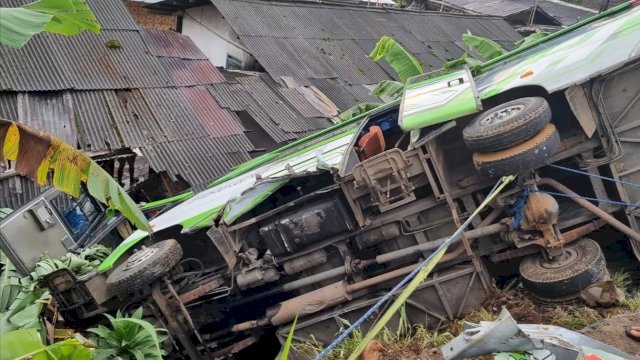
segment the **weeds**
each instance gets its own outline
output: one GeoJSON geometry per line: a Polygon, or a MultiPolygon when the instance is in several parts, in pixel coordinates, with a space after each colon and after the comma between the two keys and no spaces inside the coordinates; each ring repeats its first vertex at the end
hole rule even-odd
{"type": "Polygon", "coordinates": [[[580,307],[567,311],[569,312],[559,309],[555,310],[556,315],[554,321],[556,325],[564,327],[571,330],[578,330],[586,327],[598,321],[601,318],[595,310],[585,307],[580,307]]]}
{"type": "Polygon", "coordinates": [[[634,295],[636,296],[628,296],[623,303],[625,307],[627,307],[630,311],[635,312],[640,311],[640,292],[639,292],[634,295]]]}
{"type": "Polygon", "coordinates": [[[630,276],[629,272],[620,271],[618,272],[617,272],[611,276],[611,280],[614,285],[624,291],[628,289],[632,282],[630,276]]]}

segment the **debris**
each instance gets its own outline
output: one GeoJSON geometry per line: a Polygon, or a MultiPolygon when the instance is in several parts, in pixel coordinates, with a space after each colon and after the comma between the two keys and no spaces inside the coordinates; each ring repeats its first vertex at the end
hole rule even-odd
{"type": "Polygon", "coordinates": [[[581,292],[581,297],[590,307],[597,306],[610,307],[619,305],[624,303],[626,297],[624,291],[617,287],[612,280],[599,282],[590,286],[581,292]]]}
{"type": "Polygon", "coordinates": [[[504,307],[497,320],[493,322],[465,323],[463,333],[441,348],[445,359],[457,359],[503,352],[514,352],[519,353],[546,350],[558,360],[575,359],[579,356],[585,347],[627,359],[632,359],[632,356],[589,337],[570,330],[555,326],[532,324],[518,324],[504,307]]]}

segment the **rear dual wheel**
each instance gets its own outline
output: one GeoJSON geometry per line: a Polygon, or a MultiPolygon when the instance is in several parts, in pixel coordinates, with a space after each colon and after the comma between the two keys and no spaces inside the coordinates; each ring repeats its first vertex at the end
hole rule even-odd
{"type": "Polygon", "coordinates": [[[559,133],[553,124],[550,124],[551,112],[549,105],[545,99],[540,97],[531,97],[513,100],[495,107],[479,115],[463,131],[463,137],[467,147],[475,151],[473,158],[474,165],[481,174],[491,177],[515,174],[534,169],[545,164],[548,160],[558,149],[560,145],[559,133]]]}
{"type": "Polygon", "coordinates": [[[580,292],[596,282],[604,276],[606,269],[606,262],[602,250],[595,240],[584,238],[563,247],[563,253],[550,260],[545,258],[542,254],[534,255],[524,258],[520,264],[520,273],[523,286],[536,297],[546,300],[563,300],[579,296],[580,292]]]}

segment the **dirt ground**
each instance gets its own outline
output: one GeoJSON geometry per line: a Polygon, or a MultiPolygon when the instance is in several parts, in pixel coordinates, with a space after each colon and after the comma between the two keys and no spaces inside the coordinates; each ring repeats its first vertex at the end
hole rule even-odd
{"type": "Polygon", "coordinates": [[[633,355],[634,354],[640,355],[640,343],[631,339],[624,334],[624,327],[629,325],[636,326],[640,326],[640,312],[632,314],[626,314],[613,316],[609,318],[603,319],[588,327],[580,331],[582,333],[595,339],[633,355]]]}
{"type": "MultiPolygon", "coordinates": [[[[579,304],[552,305],[535,303],[526,295],[518,291],[510,291],[497,294],[489,299],[482,308],[464,317],[466,321],[475,322],[486,320],[493,320],[504,306],[517,322],[556,325],[571,328],[593,338],[630,354],[640,354],[640,343],[636,342],[625,335],[624,330],[625,325],[640,325],[640,312],[615,315],[625,310],[621,308],[609,308],[591,309],[579,304]]],[[[443,360],[443,356],[437,348],[422,351],[420,345],[414,346],[409,345],[405,347],[387,346],[371,359],[376,360],[443,360]]],[[[451,324],[447,330],[456,337],[461,331],[461,322],[451,324]]],[[[483,356],[473,360],[483,360],[493,359],[493,356],[483,356]]]]}

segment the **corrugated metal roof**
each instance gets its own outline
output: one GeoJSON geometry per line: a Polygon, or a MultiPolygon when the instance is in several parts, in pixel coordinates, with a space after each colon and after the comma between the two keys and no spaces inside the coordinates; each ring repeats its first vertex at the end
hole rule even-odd
{"type": "Polygon", "coordinates": [[[300,114],[306,118],[321,117],[324,115],[321,112],[310,104],[306,99],[297,89],[293,88],[282,88],[278,90],[282,97],[286,99],[300,114]]]}
{"type": "Polygon", "coordinates": [[[0,208],[9,208],[15,210],[21,207],[46,190],[46,187],[40,187],[34,182],[25,177],[18,175],[11,176],[0,178],[0,208]]]}
{"type": "Polygon", "coordinates": [[[161,57],[158,59],[171,78],[175,86],[188,86],[212,84],[223,82],[224,78],[213,64],[207,60],[193,60],[170,57],[161,57]]]}
{"type": "Polygon", "coordinates": [[[185,59],[195,59],[208,60],[206,56],[204,55],[190,38],[184,35],[172,31],[153,29],[143,29],[142,34],[144,41],[147,45],[151,53],[156,56],[167,57],[175,57],[185,59]]]}
{"type": "Polygon", "coordinates": [[[243,130],[239,124],[238,120],[231,111],[221,108],[206,87],[190,87],[180,89],[186,100],[190,105],[198,119],[207,131],[210,136],[215,137],[222,137],[232,135],[238,135],[243,134],[243,130]]]}
{"type": "MultiPolygon", "coordinates": [[[[339,6],[243,0],[211,0],[259,62],[273,78],[283,84],[282,77],[290,77],[300,85],[310,85],[313,79],[325,79],[338,78],[347,83],[356,84],[373,84],[393,76],[393,71],[386,65],[372,61],[368,56],[372,41],[376,41],[383,35],[391,35],[411,52],[425,54],[430,52],[426,42],[450,42],[440,47],[449,52],[458,53],[463,52],[455,44],[466,31],[498,41],[510,41],[519,39],[519,35],[502,20],[494,17],[447,14],[388,9],[339,6]],[[507,28],[499,27],[494,22],[500,22],[507,28]]],[[[434,60],[428,63],[433,66],[434,60]]]]}
{"type": "Polygon", "coordinates": [[[368,95],[368,91],[363,86],[353,85],[345,85],[334,79],[313,79],[312,81],[315,86],[321,91],[342,111],[346,110],[353,106],[363,102],[381,103],[383,100],[368,95]]]}
{"type": "MultiPolygon", "coordinates": [[[[542,0],[539,4],[541,8],[564,25],[568,26],[574,24],[580,20],[590,17],[597,13],[595,10],[591,11],[566,4],[559,3],[555,1],[546,1],[542,0]]],[[[611,6],[615,6],[612,3],[611,6]]]]}
{"type": "Polygon", "coordinates": [[[18,117],[17,106],[17,93],[4,93],[0,92],[0,118],[10,120],[16,121],[18,117]]]}
{"type": "Polygon", "coordinates": [[[451,4],[463,9],[476,13],[507,17],[531,11],[535,5],[538,5],[541,11],[551,16],[563,25],[570,25],[581,19],[594,15],[597,11],[589,11],[571,4],[566,3],[559,1],[533,0],[495,0],[491,1],[479,0],[447,0],[446,3],[451,4]]]}
{"type": "Polygon", "coordinates": [[[105,96],[106,91],[77,91],[72,92],[73,106],[76,121],[79,127],[79,140],[81,148],[85,151],[90,151],[105,150],[109,149],[114,150],[126,146],[118,135],[117,126],[114,119],[114,113],[109,110],[109,105],[105,96]]]}
{"type": "Polygon", "coordinates": [[[7,46],[0,46],[0,90],[28,91],[33,90],[58,90],[67,89],[72,87],[72,82],[63,69],[59,58],[54,51],[52,44],[52,38],[62,36],[50,34],[41,34],[33,37],[26,45],[19,49],[11,48],[7,46]]]}
{"type": "Polygon", "coordinates": [[[204,127],[197,118],[190,107],[180,88],[154,88],[133,90],[140,93],[145,104],[147,104],[151,113],[152,113],[165,137],[169,141],[190,139],[203,136],[206,132],[204,127]]]}
{"type": "Polygon", "coordinates": [[[67,92],[58,92],[54,93],[20,93],[17,95],[18,113],[17,121],[35,128],[40,129],[48,133],[65,141],[73,146],[77,145],[78,139],[78,133],[74,119],[71,95],[67,92]]]}
{"type": "Polygon", "coordinates": [[[145,146],[140,149],[151,165],[157,171],[165,170],[172,176],[180,175],[191,184],[204,184],[226,173],[230,168],[239,164],[238,158],[250,159],[248,154],[237,150],[224,151],[224,145],[209,137],[200,137],[189,139],[161,143],[145,146]],[[232,153],[232,157],[227,156],[227,152],[232,153]]]}
{"type": "Polygon", "coordinates": [[[74,88],[87,90],[156,87],[160,87],[172,85],[171,81],[155,56],[149,54],[139,31],[104,30],[99,35],[85,32],[72,37],[57,36],[49,40],[59,57],[67,75],[72,81],[74,88]]]}
{"type": "Polygon", "coordinates": [[[214,84],[207,87],[219,105],[232,111],[241,111],[246,109],[254,102],[250,95],[245,90],[241,84],[219,83],[221,84],[214,84]]]}
{"type": "Polygon", "coordinates": [[[138,25],[130,15],[126,7],[116,3],[119,1],[109,0],[85,0],[95,14],[100,25],[103,30],[139,30],[140,28],[138,25]]]}
{"type": "MultiPolygon", "coordinates": [[[[298,114],[293,112],[275,92],[263,81],[258,77],[247,77],[237,79],[252,97],[256,102],[283,131],[293,133],[314,130],[313,125],[306,122],[305,119],[298,114]]],[[[320,129],[316,127],[315,129],[320,129]]]]}

